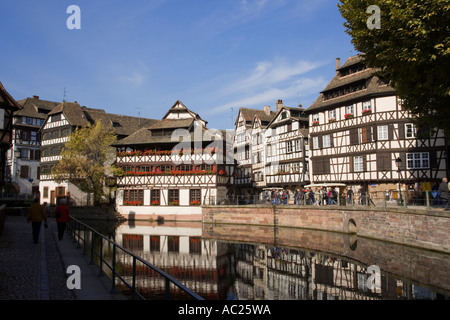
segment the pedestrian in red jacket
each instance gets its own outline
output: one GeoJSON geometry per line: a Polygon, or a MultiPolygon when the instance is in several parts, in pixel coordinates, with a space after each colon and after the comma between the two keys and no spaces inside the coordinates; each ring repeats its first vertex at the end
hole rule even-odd
{"type": "Polygon", "coordinates": [[[69,220],[70,217],[69,212],[69,208],[66,204],[66,199],[62,198],[59,205],[55,208],[55,214],[57,225],[58,232],[58,236],[59,240],[62,240],[65,230],[66,224],[69,220]]]}

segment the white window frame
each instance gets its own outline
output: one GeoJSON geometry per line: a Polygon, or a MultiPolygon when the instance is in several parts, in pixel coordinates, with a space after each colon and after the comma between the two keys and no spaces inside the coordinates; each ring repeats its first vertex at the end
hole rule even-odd
{"type": "Polygon", "coordinates": [[[355,156],[353,159],[353,167],[355,172],[363,172],[364,170],[364,157],[362,156],[355,156]]]}
{"type": "Polygon", "coordinates": [[[292,140],[288,140],[290,141],[286,141],[286,152],[288,153],[292,153],[294,150],[294,145],[292,140]]]}
{"type": "Polygon", "coordinates": [[[354,114],[354,105],[348,105],[350,106],[346,106],[346,114],[354,114]]]}
{"type": "Polygon", "coordinates": [[[322,137],[322,141],[323,145],[322,143],[323,148],[327,148],[331,147],[331,136],[329,135],[323,135],[322,137]]]}
{"type": "Polygon", "coordinates": [[[405,138],[410,139],[412,138],[416,138],[417,130],[416,126],[412,123],[408,123],[406,124],[405,125],[405,138]]]}
{"type": "Polygon", "coordinates": [[[388,140],[389,138],[388,129],[388,125],[381,125],[383,126],[378,126],[377,131],[377,136],[378,140],[388,140]]]}
{"type": "Polygon", "coordinates": [[[328,116],[329,120],[331,119],[335,119],[336,121],[336,109],[332,109],[334,110],[329,110],[329,112],[328,116]]]}
{"type": "Polygon", "coordinates": [[[315,136],[317,137],[313,137],[313,149],[319,149],[319,137],[315,136]]]}
{"type": "Polygon", "coordinates": [[[313,122],[318,121],[319,121],[319,114],[314,114],[312,118],[313,120],[313,122]]]}
{"type": "Polygon", "coordinates": [[[372,110],[372,107],[371,100],[370,100],[363,102],[362,107],[363,105],[363,110],[372,110]]]}
{"type": "Polygon", "coordinates": [[[406,154],[407,164],[407,169],[426,169],[430,168],[430,159],[429,152],[417,152],[415,153],[408,153],[406,154]]]}

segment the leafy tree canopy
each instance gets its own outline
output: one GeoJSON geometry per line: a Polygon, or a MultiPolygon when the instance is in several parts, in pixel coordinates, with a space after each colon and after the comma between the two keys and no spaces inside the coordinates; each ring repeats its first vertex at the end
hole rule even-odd
{"type": "Polygon", "coordinates": [[[62,158],[52,169],[52,173],[56,181],[69,181],[79,186],[82,191],[94,194],[94,202],[98,204],[104,194],[103,190],[107,176],[112,176],[114,168],[111,166],[115,154],[114,150],[111,146],[117,139],[111,127],[107,128],[98,120],[95,124],[76,130],[72,133],[61,152],[62,158]]]}
{"type": "Polygon", "coordinates": [[[398,95],[403,101],[403,107],[411,112],[416,119],[419,125],[444,129],[448,135],[450,131],[450,79],[449,75],[450,67],[450,0],[341,0],[338,6],[345,21],[346,32],[352,37],[352,43],[356,50],[364,54],[367,66],[380,69],[379,75],[389,79],[396,90],[398,95]],[[375,11],[366,12],[370,5],[379,6],[380,28],[369,28],[368,24],[375,11]]]}

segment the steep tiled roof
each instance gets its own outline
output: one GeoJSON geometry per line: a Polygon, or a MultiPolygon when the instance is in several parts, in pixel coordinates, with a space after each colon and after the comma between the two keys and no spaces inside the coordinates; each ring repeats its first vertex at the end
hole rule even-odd
{"type": "Polygon", "coordinates": [[[17,110],[21,109],[21,107],[17,102],[16,100],[12,98],[12,97],[6,90],[3,86],[1,82],[0,83],[0,107],[5,108],[12,108],[13,110],[17,110]]]}
{"type": "Polygon", "coordinates": [[[165,119],[158,121],[154,122],[149,128],[150,129],[163,129],[184,128],[189,128],[194,120],[193,118],[189,119],[165,119]]]}
{"type": "Polygon", "coordinates": [[[342,77],[340,71],[357,64],[363,63],[363,56],[357,55],[348,59],[343,66],[337,69],[339,71],[333,78],[324,90],[320,94],[316,100],[306,111],[310,113],[319,110],[333,107],[347,103],[352,103],[359,100],[365,99],[371,96],[382,95],[395,95],[395,90],[390,85],[386,84],[377,77],[375,69],[368,68],[342,77]],[[365,83],[365,88],[337,96],[337,97],[325,99],[325,96],[327,92],[339,89],[357,83],[365,83]]]}
{"type": "Polygon", "coordinates": [[[14,116],[23,116],[36,118],[41,119],[45,119],[47,114],[56,107],[59,103],[58,102],[36,99],[38,98],[25,98],[17,101],[22,107],[22,109],[16,112],[14,116]]]}
{"type": "Polygon", "coordinates": [[[185,132],[185,134],[177,134],[174,140],[171,135],[158,136],[152,135],[151,131],[147,128],[143,128],[138,130],[132,134],[116,142],[114,145],[118,147],[123,146],[123,147],[128,146],[146,145],[159,144],[172,144],[181,142],[179,138],[183,138],[183,141],[195,141],[200,137],[202,140],[208,130],[208,129],[202,127],[202,133],[200,134],[192,132],[185,132]]]}
{"type": "Polygon", "coordinates": [[[245,125],[249,128],[251,127],[251,123],[253,123],[255,117],[257,117],[260,121],[264,128],[269,122],[274,118],[277,113],[275,111],[271,111],[268,115],[264,110],[257,109],[247,108],[239,108],[239,111],[242,116],[245,120],[246,124],[245,125]]]}

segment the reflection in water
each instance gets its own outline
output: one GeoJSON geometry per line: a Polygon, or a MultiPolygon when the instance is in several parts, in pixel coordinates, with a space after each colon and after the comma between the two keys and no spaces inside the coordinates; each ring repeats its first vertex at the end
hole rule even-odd
{"type": "MultiPolygon", "coordinates": [[[[133,225],[125,224],[118,226],[113,237],[116,242],[173,276],[182,283],[206,299],[238,300],[337,300],[410,299],[449,299],[450,290],[445,287],[419,283],[421,279],[432,278],[436,264],[444,265],[444,277],[447,277],[449,255],[433,254],[426,252],[420,257],[414,260],[421,265],[417,272],[418,278],[405,278],[404,275],[415,274],[413,262],[409,257],[409,265],[405,264],[399,268],[404,261],[397,262],[385,254],[386,251],[394,252],[401,261],[406,257],[422,255],[407,247],[404,252],[392,248],[392,244],[362,240],[356,245],[355,239],[349,241],[348,236],[329,233],[320,233],[307,234],[312,239],[320,239],[319,243],[312,244],[311,240],[303,241],[306,245],[300,248],[299,241],[292,240],[290,244],[280,233],[293,239],[297,235],[304,240],[306,231],[293,229],[279,231],[272,228],[247,227],[247,232],[231,226],[207,231],[201,223],[171,222],[160,224],[136,221],[133,225]],[[252,237],[259,232],[268,238],[262,242],[253,241],[252,237]],[[423,266],[423,259],[431,258],[433,265],[423,266]],[[380,262],[380,267],[372,263],[368,265],[370,261],[380,262]],[[271,230],[275,238],[267,237],[271,230]],[[334,253],[326,253],[328,248],[334,253]]],[[[163,294],[166,283],[150,272],[138,279],[136,286],[147,293],[148,299],[163,294]]],[[[131,268],[131,262],[124,254],[120,263],[124,270],[131,268]]],[[[439,279],[430,282],[441,283],[439,279]]]]}

